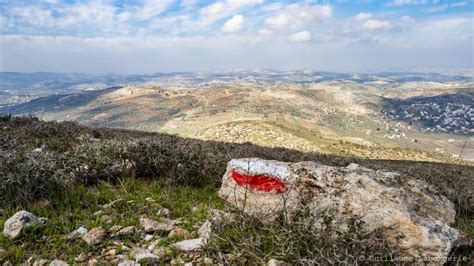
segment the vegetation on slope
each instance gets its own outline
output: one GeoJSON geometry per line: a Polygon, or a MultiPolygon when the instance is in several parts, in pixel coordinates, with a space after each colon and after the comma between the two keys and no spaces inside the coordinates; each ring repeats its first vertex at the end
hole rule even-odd
{"type": "MultiPolygon", "coordinates": [[[[227,163],[231,158],[254,157],[284,161],[300,161],[309,160],[331,165],[344,166],[354,162],[370,168],[394,171],[425,180],[456,204],[458,215],[457,228],[473,237],[474,183],[474,168],[469,166],[422,162],[378,160],[367,160],[313,153],[307,153],[281,148],[260,147],[249,143],[236,144],[188,139],[170,135],[102,128],[98,129],[86,128],[70,122],[45,122],[31,117],[17,118],[5,116],[0,118],[0,202],[3,212],[0,222],[0,228],[7,218],[21,208],[26,208],[40,216],[52,217],[51,225],[42,234],[38,234],[40,229],[34,228],[22,238],[12,241],[0,237],[0,247],[10,246],[7,260],[18,263],[30,256],[67,258],[84,253],[100,254],[101,250],[86,246],[82,242],[66,241],[61,237],[81,225],[94,226],[103,225],[104,221],[92,215],[101,205],[122,197],[125,201],[109,212],[113,220],[123,226],[135,225],[140,214],[156,215],[156,210],[145,201],[145,197],[151,197],[172,210],[173,218],[182,218],[184,227],[189,229],[206,216],[206,208],[220,208],[224,206],[215,193],[227,163]],[[193,207],[199,207],[198,215],[192,211],[193,207]]],[[[318,255],[306,253],[299,245],[325,246],[328,242],[308,242],[308,231],[303,228],[290,230],[301,234],[286,234],[287,238],[276,238],[276,232],[284,236],[289,227],[284,224],[277,224],[275,228],[262,227],[258,222],[242,216],[231,224],[226,225],[222,237],[210,245],[209,256],[219,257],[219,252],[235,252],[240,250],[244,258],[257,263],[271,257],[293,260],[288,254],[298,254],[303,258],[318,255]],[[286,243],[295,243],[284,257],[286,243]]],[[[332,242],[324,252],[335,253],[332,247],[346,243],[353,255],[357,254],[358,243],[367,243],[367,248],[363,252],[385,249],[383,242],[363,242],[363,238],[375,240],[377,236],[355,236],[356,229],[343,233],[340,242],[332,242]]],[[[165,237],[160,240],[161,245],[167,246],[171,240],[165,237]]],[[[317,237],[323,237],[325,232],[317,232],[317,237]]]]}

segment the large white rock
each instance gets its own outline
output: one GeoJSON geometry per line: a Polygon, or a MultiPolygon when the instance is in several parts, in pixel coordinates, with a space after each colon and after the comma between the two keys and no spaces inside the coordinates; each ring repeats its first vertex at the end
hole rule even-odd
{"type": "Polygon", "coordinates": [[[4,227],[3,231],[3,235],[8,238],[13,239],[19,236],[22,230],[28,227],[38,224],[44,224],[49,222],[49,220],[41,217],[39,218],[29,212],[23,210],[16,213],[6,221],[4,227]]]}
{"type": "Polygon", "coordinates": [[[173,248],[174,247],[180,251],[183,252],[191,252],[199,250],[206,246],[207,242],[208,241],[204,238],[196,238],[194,239],[184,240],[173,244],[173,248]]]}
{"type": "Polygon", "coordinates": [[[460,234],[449,225],[454,224],[456,212],[453,204],[424,182],[410,177],[391,172],[375,171],[353,164],[348,167],[333,167],[310,162],[289,163],[251,158],[231,160],[228,164],[219,193],[219,196],[238,208],[265,221],[270,221],[283,211],[291,213],[298,208],[308,208],[313,215],[329,214],[338,226],[344,227],[351,217],[358,216],[364,221],[364,230],[369,231],[381,229],[389,242],[397,247],[409,256],[420,257],[442,257],[447,255],[460,234]]]}
{"type": "Polygon", "coordinates": [[[69,264],[64,261],[56,259],[52,261],[49,265],[50,266],[69,266],[69,264]]]}
{"type": "Polygon", "coordinates": [[[133,249],[133,254],[136,261],[136,262],[140,263],[155,263],[159,261],[160,259],[161,258],[157,256],[149,251],[148,249],[140,248],[139,249],[138,247],[133,249]]]}

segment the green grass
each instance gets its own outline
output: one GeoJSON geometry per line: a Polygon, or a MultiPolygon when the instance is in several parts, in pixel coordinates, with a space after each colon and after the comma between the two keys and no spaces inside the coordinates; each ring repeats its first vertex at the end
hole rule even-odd
{"type": "MultiPolygon", "coordinates": [[[[207,218],[207,208],[223,208],[223,203],[217,196],[215,189],[209,187],[205,188],[194,188],[187,186],[171,186],[163,182],[137,179],[126,179],[120,185],[114,186],[104,183],[89,188],[79,186],[66,196],[61,196],[55,199],[47,206],[31,205],[27,210],[38,216],[46,217],[51,220],[51,224],[46,226],[38,226],[27,229],[20,237],[14,240],[10,240],[0,235],[0,246],[9,251],[5,257],[0,257],[0,261],[10,261],[15,265],[21,263],[31,256],[51,260],[58,258],[74,264],[74,258],[81,253],[91,253],[98,256],[103,247],[107,247],[113,239],[106,240],[101,245],[96,247],[88,245],[80,239],[67,240],[63,237],[80,226],[84,226],[89,229],[100,226],[106,229],[114,225],[120,225],[124,227],[132,225],[139,227],[139,216],[144,215],[152,219],[160,220],[157,212],[160,205],[170,209],[173,219],[182,218],[181,227],[192,231],[195,224],[199,225],[207,218]],[[93,216],[93,213],[100,210],[113,218],[113,224],[105,224],[99,217],[93,216]],[[101,206],[120,198],[124,200],[104,210],[101,206]],[[155,199],[155,203],[148,202],[146,198],[155,199]],[[199,211],[192,211],[196,206],[199,211]]],[[[6,218],[23,208],[7,204],[4,208],[4,219],[0,219],[0,228],[2,228],[6,218]]],[[[126,244],[132,245],[140,240],[140,236],[136,235],[131,237],[119,238],[126,244]]],[[[176,240],[165,237],[159,243],[165,247],[176,240]]]]}

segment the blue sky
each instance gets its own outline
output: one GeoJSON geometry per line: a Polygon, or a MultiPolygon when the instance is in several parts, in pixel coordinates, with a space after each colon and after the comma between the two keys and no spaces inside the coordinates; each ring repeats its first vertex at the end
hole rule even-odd
{"type": "Polygon", "coordinates": [[[354,1],[342,0],[326,1],[224,0],[211,1],[185,0],[60,0],[14,1],[0,0],[0,70],[29,72],[38,71],[99,73],[136,73],[182,71],[204,71],[243,68],[302,69],[310,68],[319,70],[348,71],[399,69],[409,69],[417,67],[473,67],[473,44],[474,6],[472,0],[392,0],[382,1],[368,0],[354,1]]]}

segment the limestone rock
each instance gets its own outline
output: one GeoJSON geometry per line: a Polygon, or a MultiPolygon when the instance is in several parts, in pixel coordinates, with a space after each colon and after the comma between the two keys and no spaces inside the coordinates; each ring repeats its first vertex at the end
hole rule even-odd
{"type": "Polygon", "coordinates": [[[177,227],[178,228],[173,229],[168,235],[168,237],[185,237],[189,235],[189,234],[188,230],[177,227]]]}
{"type": "Polygon", "coordinates": [[[185,240],[181,241],[174,244],[173,243],[173,247],[177,248],[179,251],[184,252],[191,252],[199,250],[206,246],[207,242],[208,241],[204,238],[195,238],[197,239],[193,239],[185,240]]]}
{"type": "Polygon", "coordinates": [[[199,228],[198,233],[199,237],[207,239],[210,239],[212,235],[212,223],[208,220],[205,221],[203,225],[199,228]]]}
{"type": "Polygon", "coordinates": [[[48,264],[48,260],[44,259],[38,259],[40,260],[36,260],[33,262],[33,266],[44,266],[48,264]]]}
{"type": "Polygon", "coordinates": [[[171,218],[171,211],[169,209],[162,207],[159,209],[157,214],[162,217],[167,218],[171,218]]]}
{"type": "Polygon", "coordinates": [[[207,257],[206,256],[203,260],[203,263],[206,265],[212,265],[213,264],[213,260],[211,258],[207,257]]]}
{"type": "Polygon", "coordinates": [[[37,217],[31,213],[23,210],[16,213],[5,222],[3,231],[3,235],[9,239],[13,239],[19,236],[22,230],[28,227],[38,224],[45,224],[49,222],[48,218],[37,217]]]}
{"type": "Polygon", "coordinates": [[[272,259],[268,261],[267,266],[283,266],[288,265],[288,264],[282,261],[274,259],[272,259]]]}
{"type": "Polygon", "coordinates": [[[140,248],[139,249],[138,247],[133,249],[133,255],[137,263],[138,262],[147,263],[151,263],[158,262],[160,258],[154,254],[149,251],[148,249],[140,248]]]}
{"type": "Polygon", "coordinates": [[[122,226],[120,225],[113,225],[113,226],[109,228],[109,232],[114,233],[116,233],[122,229],[122,226]]]}
{"type": "Polygon", "coordinates": [[[69,264],[64,261],[56,259],[52,261],[49,265],[50,266],[68,266],[69,264]]]}
{"type": "Polygon", "coordinates": [[[71,239],[84,236],[88,231],[88,229],[82,226],[79,227],[79,228],[71,232],[67,237],[69,239],[71,239]]]}
{"type": "Polygon", "coordinates": [[[154,236],[151,234],[146,234],[143,238],[145,242],[148,242],[152,240],[154,236]]]}
{"type": "Polygon", "coordinates": [[[230,160],[219,193],[220,197],[249,214],[270,222],[279,213],[284,211],[290,214],[296,210],[307,207],[316,218],[324,214],[332,216],[335,225],[344,228],[352,217],[359,217],[364,222],[363,229],[369,232],[378,229],[382,231],[390,244],[402,251],[406,255],[416,257],[442,257],[447,256],[453,244],[459,237],[458,231],[449,226],[455,222],[455,205],[424,182],[407,176],[392,172],[376,171],[352,164],[347,167],[336,167],[323,165],[313,162],[288,163],[251,158],[230,160]]]}
{"type": "Polygon", "coordinates": [[[132,260],[127,260],[122,262],[121,262],[117,265],[120,266],[140,266],[140,264],[132,260]]]}
{"type": "Polygon", "coordinates": [[[144,217],[142,217],[139,219],[140,225],[146,233],[151,233],[156,231],[160,231],[169,233],[170,231],[174,229],[174,225],[166,223],[161,223],[154,220],[149,219],[144,217]]]}
{"type": "Polygon", "coordinates": [[[102,217],[101,215],[101,221],[102,221],[107,224],[109,224],[113,223],[113,220],[111,216],[107,215],[103,215],[102,217]]]}
{"type": "Polygon", "coordinates": [[[116,233],[120,236],[128,236],[133,235],[136,231],[136,227],[134,226],[129,226],[124,228],[117,232],[119,233],[116,233]]]}
{"type": "Polygon", "coordinates": [[[106,232],[103,228],[99,227],[92,229],[81,238],[88,244],[91,245],[95,245],[99,244],[104,240],[106,236],[106,232]]]}

